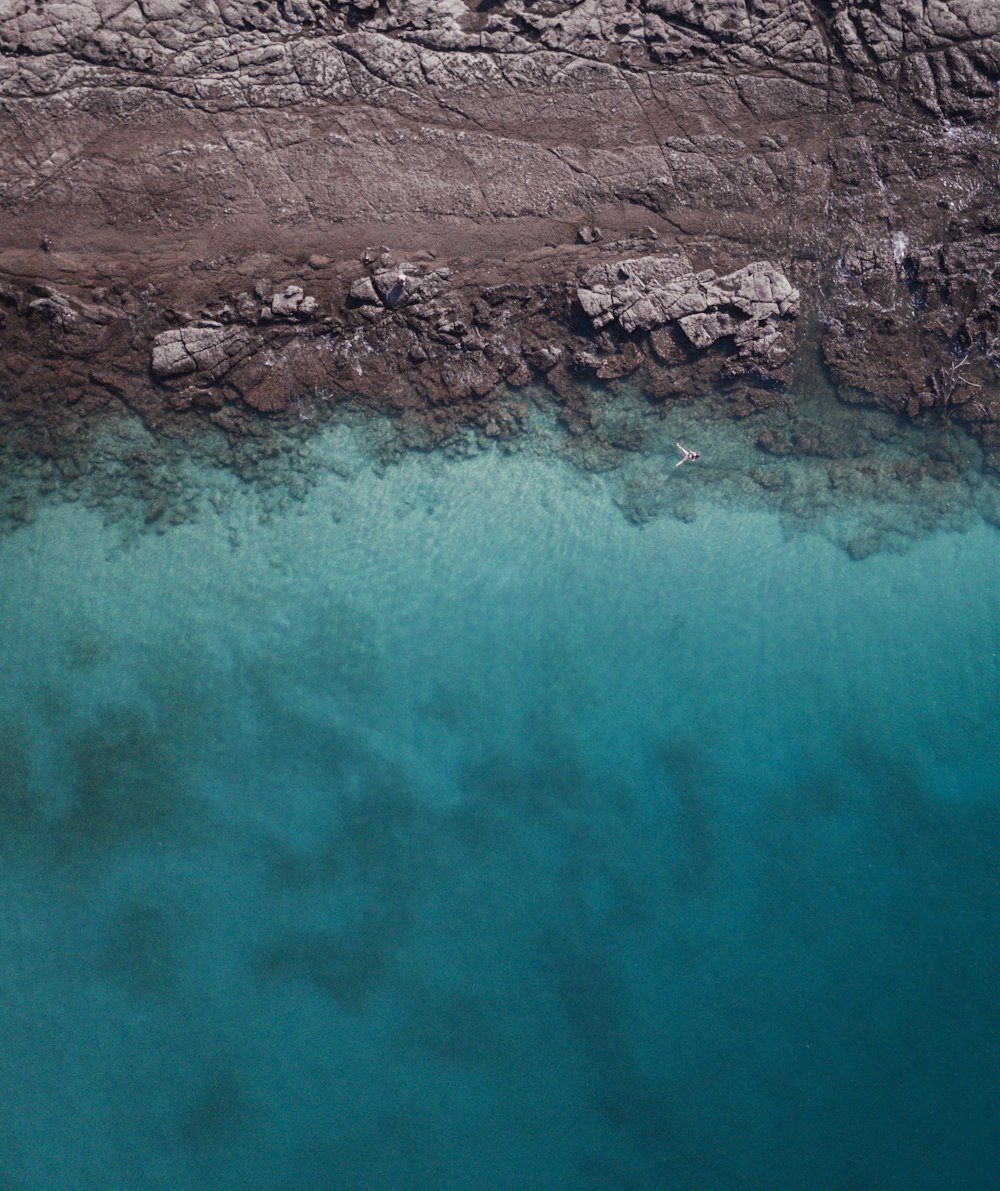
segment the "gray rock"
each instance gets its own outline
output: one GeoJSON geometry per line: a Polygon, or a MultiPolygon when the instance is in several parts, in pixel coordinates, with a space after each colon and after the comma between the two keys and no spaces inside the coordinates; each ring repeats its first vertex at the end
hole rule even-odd
{"type": "Polygon", "coordinates": [[[194,358],[184,345],[181,330],[171,330],[157,335],[154,341],[151,364],[154,374],[161,378],[168,378],[196,372],[197,365],[194,358]]]}
{"type": "Polygon", "coordinates": [[[349,293],[350,297],[354,302],[365,305],[380,305],[380,298],[370,276],[365,276],[357,280],[351,285],[349,293]]]}
{"type": "Polygon", "coordinates": [[[47,295],[32,301],[28,304],[29,311],[36,316],[40,316],[63,330],[69,330],[77,324],[79,316],[66,296],[43,286],[47,295]]]}
{"type": "Polygon", "coordinates": [[[672,256],[650,256],[595,266],[585,272],[577,289],[577,296],[584,310],[598,329],[615,320],[628,332],[638,329],[650,330],[682,315],[704,310],[708,303],[699,290],[699,275],[692,272],[687,257],[679,254],[672,256]]]}
{"type": "Polygon", "coordinates": [[[298,312],[304,295],[302,287],[295,285],[289,285],[280,293],[274,293],[271,298],[270,305],[273,314],[277,317],[294,318],[298,312]]]}
{"type": "Polygon", "coordinates": [[[711,314],[705,313],[684,316],[677,321],[692,346],[701,349],[706,349],[723,337],[734,334],[740,324],[734,316],[725,312],[716,312],[711,314]]]}
{"type": "Polygon", "coordinates": [[[380,269],[373,274],[372,281],[378,296],[383,303],[389,304],[391,298],[394,294],[398,300],[406,286],[407,280],[406,274],[398,267],[380,269]]]}
{"type": "Polygon", "coordinates": [[[733,309],[756,321],[798,313],[799,293],[769,261],[756,262],[720,279],[711,269],[695,273],[684,256],[659,257],[648,256],[590,268],[583,276],[577,290],[578,300],[597,329],[617,320],[624,331],[651,330],[672,321],[712,312],[712,319],[686,323],[685,332],[692,339],[713,341],[732,330],[733,315],[724,311],[733,309]]]}
{"type": "Polygon", "coordinates": [[[151,366],[155,375],[164,379],[199,373],[210,379],[217,379],[244,357],[251,348],[251,339],[246,330],[239,326],[199,326],[195,325],[161,332],[153,341],[151,366]]]}
{"type": "Polygon", "coordinates": [[[788,315],[795,316],[799,311],[799,293],[776,267],[768,261],[760,261],[750,265],[720,280],[720,286],[729,296],[727,301],[754,319],[759,320],[774,316],[788,315]]]}
{"type": "Polygon", "coordinates": [[[585,272],[577,289],[579,302],[597,330],[614,321],[627,333],[639,330],[654,332],[675,321],[693,348],[703,351],[731,335],[739,357],[771,371],[787,362],[790,352],[778,320],[793,319],[798,313],[799,293],[770,261],[759,261],[719,278],[712,270],[693,272],[683,256],[660,257],[650,256],[593,267],[585,272]]]}

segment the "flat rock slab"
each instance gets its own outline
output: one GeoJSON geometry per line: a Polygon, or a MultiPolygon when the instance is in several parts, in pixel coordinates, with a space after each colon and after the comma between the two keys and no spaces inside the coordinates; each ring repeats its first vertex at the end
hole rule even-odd
{"type": "Polygon", "coordinates": [[[250,349],[251,340],[247,331],[239,326],[191,326],[159,333],[153,340],[151,365],[153,373],[162,380],[198,373],[208,378],[217,379],[236,364],[250,349]]]}
{"type": "Polygon", "coordinates": [[[585,272],[576,291],[580,304],[598,330],[614,320],[628,334],[638,330],[651,331],[677,320],[695,347],[705,347],[734,332],[741,315],[756,322],[798,314],[799,292],[770,261],[758,261],[719,278],[713,270],[693,271],[685,256],[647,256],[594,267],[585,272]]]}

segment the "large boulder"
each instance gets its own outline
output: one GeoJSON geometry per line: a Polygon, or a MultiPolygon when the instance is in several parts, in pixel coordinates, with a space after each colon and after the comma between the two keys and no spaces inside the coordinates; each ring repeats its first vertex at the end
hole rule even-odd
{"type": "Polygon", "coordinates": [[[169,379],[197,373],[209,380],[218,379],[249,353],[252,345],[248,332],[241,326],[205,325],[194,325],[163,332],[156,336],[153,343],[151,367],[154,373],[159,379],[169,379]]]}

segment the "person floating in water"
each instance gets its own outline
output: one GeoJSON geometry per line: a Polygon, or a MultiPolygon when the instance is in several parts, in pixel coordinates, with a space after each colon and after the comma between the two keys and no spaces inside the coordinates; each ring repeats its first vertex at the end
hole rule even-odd
{"type": "Polygon", "coordinates": [[[678,467],[690,460],[696,460],[700,458],[700,454],[696,451],[689,450],[685,448],[678,442],[675,443],[677,448],[682,454],[682,458],[674,466],[678,467]]]}

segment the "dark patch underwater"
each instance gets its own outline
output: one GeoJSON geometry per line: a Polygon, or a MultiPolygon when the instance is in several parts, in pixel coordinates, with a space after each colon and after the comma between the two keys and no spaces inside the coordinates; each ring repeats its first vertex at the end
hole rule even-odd
{"type": "MultiPolygon", "coordinates": [[[[718,468],[674,473],[661,418],[642,430],[645,453],[600,471],[617,447],[591,442],[573,468],[536,447],[451,460],[410,455],[385,468],[342,427],[294,456],[309,477],[295,497],[194,472],[187,493],[217,491],[219,508],[171,528],[127,535],[75,501],[41,506],[35,521],[1,540],[0,654],[8,680],[0,694],[0,991],[7,1021],[0,1049],[0,1181],[15,1188],[107,1191],[107,1187],[626,1189],[989,1188],[996,1171],[1000,1019],[997,1002],[1000,829],[997,546],[971,456],[940,458],[937,473],[899,481],[900,441],[846,445],[871,470],[831,481],[841,429],[814,431],[809,465],[753,456],[783,480],[762,484],[742,467],[749,441],[720,440],[718,468]],[[891,471],[909,495],[886,503],[872,495],[891,471]],[[957,512],[943,508],[946,482],[969,497],[957,512]]],[[[635,427],[621,410],[607,439],[632,443],[635,427]]]]}

